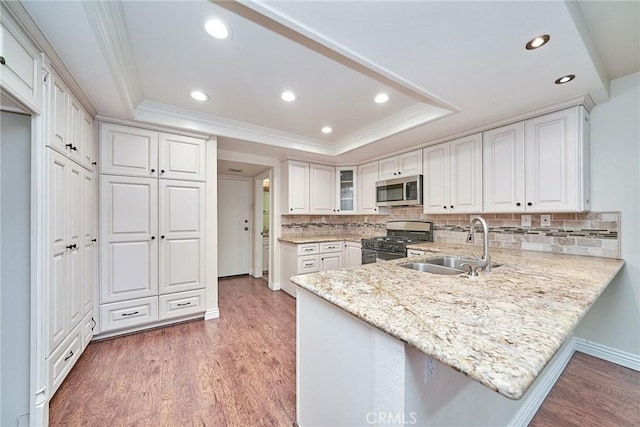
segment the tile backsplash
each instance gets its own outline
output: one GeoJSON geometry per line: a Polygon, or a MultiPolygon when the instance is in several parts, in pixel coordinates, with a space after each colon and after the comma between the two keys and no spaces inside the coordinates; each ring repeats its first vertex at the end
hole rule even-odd
{"type": "MultiPolygon", "coordinates": [[[[541,227],[540,216],[545,213],[531,214],[531,226],[525,227],[521,226],[521,213],[513,214],[481,214],[487,220],[490,230],[489,240],[492,247],[617,258],[620,256],[620,212],[586,212],[584,213],[550,213],[551,221],[549,226],[541,227]]],[[[421,220],[434,222],[434,240],[449,243],[464,243],[469,230],[469,219],[476,215],[462,214],[444,214],[438,215],[424,214],[421,207],[392,208],[389,215],[351,215],[337,216],[305,215],[282,215],[282,236],[311,235],[358,235],[364,238],[384,234],[387,221],[396,220],[421,220]]],[[[477,230],[475,244],[480,246],[482,242],[481,234],[477,230]]]]}

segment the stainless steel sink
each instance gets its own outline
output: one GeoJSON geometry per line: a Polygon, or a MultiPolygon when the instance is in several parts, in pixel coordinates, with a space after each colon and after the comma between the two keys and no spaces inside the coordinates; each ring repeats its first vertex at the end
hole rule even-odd
{"type": "MultiPolygon", "coordinates": [[[[473,258],[469,258],[453,256],[443,256],[427,259],[426,261],[419,263],[410,263],[400,264],[401,267],[412,269],[414,270],[436,274],[451,275],[455,275],[469,272],[468,264],[473,267],[478,267],[478,260],[473,258]]],[[[492,268],[498,267],[502,264],[491,263],[492,268]]]]}

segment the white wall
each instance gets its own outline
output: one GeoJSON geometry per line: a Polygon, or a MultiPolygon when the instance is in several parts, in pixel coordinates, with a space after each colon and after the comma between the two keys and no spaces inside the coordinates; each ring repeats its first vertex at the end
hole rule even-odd
{"type": "Polygon", "coordinates": [[[591,183],[592,211],[621,210],[621,256],[627,263],[576,329],[575,335],[605,346],[631,353],[640,358],[640,73],[636,73],[611,81],[611,98],[609,102],[597,105],[591,112],[591,183]]]}
{"type": "Polygon", "coordinates": [[[0,282],[0,378],[0,402],[1,412],[0,425],[5,426],[17,425],[18,417],[29,412],[29,395],[30,373],[29,369],[30,349],[30,203],[31,196],[30,172],[31,117],[17,114],[2,112],[0,118],[0,198],[1,259],[0,282]]]}

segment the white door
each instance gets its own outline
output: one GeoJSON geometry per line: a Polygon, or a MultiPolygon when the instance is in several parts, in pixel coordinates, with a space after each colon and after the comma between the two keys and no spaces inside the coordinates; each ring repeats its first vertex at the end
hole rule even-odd
{"type": "Polygon", "coordinates": [[[525,163],[526,211],[533,212],[571,211],[577,209],[576,200],[578,181],[578,139],[577,135],[578,117],[578,108],[571,109],[549,114],[525,121],[525,163]]]}
{"type": "Polygon", "coordinates": [[[379,180],[386,180],[390,179],[397,178],[398,168],[398,158],[399,157],[395,156],[390,158],[380,160],[378,163],[378,172],[379,180]]]}
{"type": "Polygon", "coordinates": [[[84,111],[79,101],[71,95],[69,97],[69,128],[68,130],[70,138],[69,142],[71,145],[69,153],[70,158],[81,164],[84,162],[84,130],[85,126],[84,119],[84,111]]]}
{"type": "Polygon", "coordinates": [[[422,150],[416,150],[411,152],[402,154],[398,156],[398,176],[405,176],[418,175],[423,173],[423,167],[422,150]]]}
{"type": "Polygon", "coordinates": [[[482,212],[482,134],[479,133],[449,142],[450,164],[450,176],[449,209],[451,213],[467,213],[482,212]]]}
{"type": "Polygon", "coordinates": [[[310,164],[310,214],[335,214],[335,168],[329,166],[310,164]]]}
{"type": "Polygon", "coordinates": [[[321,254],[320,257],[321,264],[320,269],[321,271],[336,270],[342,268],[343,260],[343,255],[341,251],[336,253],[321,254]]]}
{"type": "Polygon", "coordinates": [[[304,162],[290,161],[288,167],[288,202],[289,213],[294,214],[298,214],[309,213],[309,205],[310,201],[309,192],[309,164],[304,162]]]}
{"type": "Polygon", "coordinates": [[[67,202],[69,189],[67,184],[68,178],[67,171],[71,162],[65,157],[53,150],[49,150],[49,198],[50,228],[49,232],[50,270],[48,321],[48,348],[47,355],[59,345],[68,333],[67,298],[66,292],[67,274],[67,263],[68,253],[72,249],[71,244],[67,242],[67,231],[69,219],[67,215],[67,202]]]}
{"type": "Polygon", "coordinates": [[[449,206],[449,167],[450,163],[449,156],[449,143],[444,143],[428,147],[423,150],[423,166],[424,170],[423,187],[423,204],[425,213],[447,213],[450,211],[449,206]]]}
{"type": "Polygon", "coordinates": [[[219,277],[249,274],[250,246],[250,180],[219,178],[218,183],[218,271],[219,277]]]}
{"type": "Polygon", "coordinates": [[[524,121],[488,131],[483,134],[483,212],[523,212],[525,208],[524,195],[524,121]]]}
{"type": "Polygon", "coordinates": [[[68,267],[67,284],[68,282],[67,294],[69,322],[69,330],[71,330],[81,321],[84,314],[83,307],[83,280],[84,276],[83,259],[84,248],[83,245],[83,232],[82,228],[83,216],[83,199],[84,177],[84,168],[78,165],[74,162],[69,162],[68,175],[69,173],[68,186],[68,203],[66,213],[69,219],[68,225],[67,244],[73,247],[68,253],[67,263],[68,267]]]}
{"type": "Polygon", "coordinates": [[[55,73],[51,73],[50,106],[50,139],[48,145],[63,153],[68,152],[69,148],[65,146],[69,141],[67,124],[68,110],[68,90],[55,73]]]}
{"type": "Polygon", "coordinates": [[[358,166],[358,192],[358,212],[362,214],[377,214],[378,210],[376,204],[376,183],[378,180],[378,161],[358,166]]]}
{"type": "Polygon", "coordinates": [[[205,181],[206,175],[206,140],[184,136],[165,133],[159,133],[158,152],[159,177],[169,179],[180,179],[196,181],[205,181]]]}
{"type": "Polygon", "coordinates": [[[83,315],[92,310],[93,302],[94,285],[96,282],[95,271],[97,250],[96,241],[97,237],[96,228],[96,215],[95,180],[93,172],[84,170],[83,191],[83,262],[84,266],[83,287],[83,315]]]}
{"type": "Polygon", "coordinates": [[[101,303],[121,301],[157,295],[158,290],[157,187],[157,179],[150,178],[122,177],[104,175],[100,177],[101,213],[100,251],[101,263],[101,303]]]}
{"type": "Polygon", "coordinates": [[[83,166],[91,170],[96,170],[95,142],[93,120],[90,115],[85,112],[84,116],[83,129],[84,146],[83,147],[83,166]]]}
{"type": "Polygon", "coordinates": [[[204,231],[205,217],[205,183],[165,180],[159,180],[159,233],[160,237],[159,248],[160,269],[159,274],[159,294],[199,289],[204,287],[205,261],[205,236],[204,231]]]}
{"type": "Polygon", "coordinates": [[[100,142],[100,173],[117,174],[130,176],[153,177],[158,177],[158,133],[150,130],[110,124],[102,124],[100,142]]]}

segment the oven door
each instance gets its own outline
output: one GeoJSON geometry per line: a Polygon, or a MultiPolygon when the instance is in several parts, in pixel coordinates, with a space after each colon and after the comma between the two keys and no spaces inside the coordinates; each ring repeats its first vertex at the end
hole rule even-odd
{"type": "Polygon", "coordinates": [[[377,258],[377,250],[362,248],[361,253],[361,264],[366,264],[375,263],[377,258]]]}

